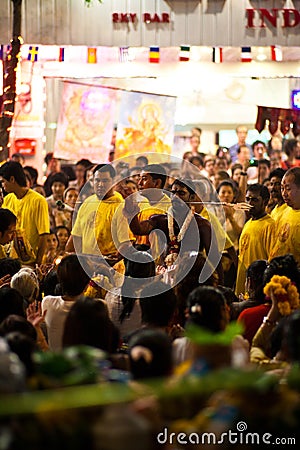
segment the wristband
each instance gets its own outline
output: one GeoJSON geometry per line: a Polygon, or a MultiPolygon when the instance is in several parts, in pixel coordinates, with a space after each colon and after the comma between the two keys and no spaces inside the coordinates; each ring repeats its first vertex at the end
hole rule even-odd
{"type": "Polygon", "coordinates": [[[274,326],[278,323],[275,321],[270,320],[266,315],[263,319],[263,324],[267,324],[271,326],[274,326]]]}
{"type": "Polygon", "coordinates": [[[240,172],[240,175],[243,176],[247,176],[247,172],[240,172]]]}

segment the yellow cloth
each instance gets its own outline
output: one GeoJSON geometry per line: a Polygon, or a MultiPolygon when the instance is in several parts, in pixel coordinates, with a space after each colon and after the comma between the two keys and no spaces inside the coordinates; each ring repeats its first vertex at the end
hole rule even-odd
{"type": "Polygon", "coordinates": [[[6,254],[5,247],[4,246],[0,244],[0,259],[6,258],[7,255],[6,254]]]}
{"type": "Polygon", "coordinates": [[[233,242],[231,240],[226,232],[223,228],[219,220],[215,214],[211,212],[210,212],[205,208],[200,212],[201,216],[208,220],[211,224],[216,236],[218,247],[219,252],[223,252],[222,251],[234,246],[233,242]]]}
{"type": "Polygon", "coordinates": [[[71,234],[82,238],[82,253],[99,255],[99,249],[101,254],[105,256],[116,253],[117,249],[116,244],[130,240],[129,229],[127,222],[124,218],[122,213],[124,202],[123,196],[116,192],[106,200],[99,200],[95,194],[87,198],[81,206],[78,212],[77,218],[73,228],[71,234]]]}
{"type": "MultiPolygon", "coordinates": [[[[17,219],[16,230],[18,235],[23,236],[24,240],[29,242],[31,249],[27,249],[28,259],[22,260],[27,264],[31,264],[35,262],[39,241],[39,236],[50,232],[50,227],[48,211],[48,205],[46,199],[41,195],[33,190],[29,189],[25,196],[19,200],[14,193],[10,193],[4,198],[3,207],[9,209],[16,215],[17,219]]],[[[10,256],[13,257],[17,257],[16,251],[13,244],[10,256]]]]}
{"type": "Polygon", "coordinates": [[[268,260],[274,243],[275,233],[275,221],[268,215],[256,220],[250,219],[245,225],[241,234],[239,244],[239,258],[236,285],[236,294],[245,293],[246,270],[252,262],[261,259],[268,260]]]}
{"type": "MultiPolygon", "coordinates": [[[[146,199],[139,203],[140,213],[138,214],[138,218],[139,222],[147,220],[153,215],[158,214],[162,214],[166,213],[171,206],[171,200],[169,196],[164,193],[162,197],[158,202],[153,205],[146,199]]],[[[150,245],[149,238],[148,236],[136,236],[136,244],[141,244],[150,245]]]]}
{"type": "Polygon", "coordinates": [[[286,209],[289,208],[286,203],[284,203],[280,206],[276,205],[274,209],[272,210],[270,214],[272,218],[276,221],[278,221],[281,217],[284,212],[285,214],[286,209]]]}
{"type": "Polygon", "coordinates": [[[288,253],[291,253],[300,265],[300,210],[294,210],[288,206],[284,212],[281,216],[276,222],[276,237],[275,244],[270,255],[269,260],[277,256],[282,256],[288,253]]]}

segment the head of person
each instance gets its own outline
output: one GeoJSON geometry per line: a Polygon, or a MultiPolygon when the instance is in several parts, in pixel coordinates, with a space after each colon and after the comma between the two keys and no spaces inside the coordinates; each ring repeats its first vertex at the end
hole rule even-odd
{"type": "Polygon", "coordinates": [[[285,141],[283,149],[287,156],[293,158],[291,157],[296,157],[298,150],[300,146],[300,142],[296,139],[289,139],[285,141]]]}
{"type": "Polygon", "coordinates": [[[285,350],[285,353],[289,362],[294,363],[300,363],[300,344],[299,346],[300,338],[300,310],[295,310],[291,315],[287,317],[287,319],[284,324],[283,346],[285,350]]]}
{"type": "Polygon", "coordinates": [[[146,156],[142,155],[138,157],[137,157],[135,161],[135,166],[143,168],[144,167],[148,165],[149,163],[148,158],[146,156]]]}
{"type": "Polygon", "coordinates": [[[204,168],[208,174],[208,177],[211,177],[215,175],[216,165],[216,159],[214,158],[207,158],[204,162],[204,168]]]}
{"type": "Polygon", "coordinates": [[[264,142],[259,140],[256,140],[256,141],[252,143],[253,154],[255,159],[259,160],[263,158],[264,158],[264,154],[266,153],[266,147],[264,142]]]}
{"type": "Polygon", "coordinates": [[[282,179],[281,186],[282,197],[283,197],[285,203],[293,209],[298,211],[300,208],[300,167],[293,167],[286,172],[282,179]]]}
{"type": "Polygon", "coordinates": [[[32,191],[33,189],[36,193],[37,192],[44,197],[46,197],[46,194],[44,186],[39,184],[36,184],[32,186],[32,191]]]}
{"type": "Polygon", "coordinates": [[[246,198],[246,202],[252,207],[249,211],[249,215],[254,219],[258,219],[264,216],[266,207],[269,201],[270,196],[269,191],[267,187],[258,183],[247,186],[246,198]]]}
{"type": "Polygon", "coordinates": [[[254,295],[254,299],[262,303],[264,302],[265,296],[263,292],[264,283],[263,278],[264,280],[264,271],[266,270],[268,263],[264,260],[256,260],[250,264],[246,271],[246,289],[250,296],[250,300],[254,295]]]}
{"type": "Polygon", "coordinates": [[[237,151],[238,161],[242,164],[246,163],[245,162],[250,160],[250,150],[246,145],[242,144],[241,144],[238,149],[237,151]]]}
{"type": "Polygon", "coordinates": [[[36,185],[38,176],[38,170],[31,166],[25,166],[23,167],[25,174],[29,175],[31,181],[30,186],[36,185]]]}
{"type": "Polygon", "coordinates": [[[2,321],[0,325],[0,336],[4,337],[9,333],[15,332],[19,332],[27,336],[36,342],[37,338],[37,332],[34,326],[29,322],[23,316],[12,314],[2,321]]]}
{"type": "Polygon", "coordinates": [[[25,164],[25,157],[20,153],[15,153],[11,155],[10,160],[13,161],[17,162],[21,164],[23,167],[25,164]]]}
{"type": "Polygon", "coordinates": [[[199,136],[197,137],[201,138],[202,130],[201,128],[197,127],[193,127],[191,131],[191,132],[193,136],[199,136]]]}
{"type": "Polygon", "coordinates": [[[228,317],[225,297],[218,288],[210,286],[199,286],[190,293],[187,299],[188,313],[188,322],[199,326],[216,333],[224,331],[228,323],[228,317]]]}
{"type": "Polygon", "coordinates": [[[57,226],[54,230],[55,233],[58,241],[58,247],[61,247],[59,248],[64,249],[68,240],[70,235],[70,231],[67,227],[62,225],[63,226],[57,226]]]}
{"type": "Polygon", "coordinates": [[[80,180],[81,181],[86,179],[86,172],[89,167],[92,166],[92,162],[87,159],[82,159],[78,161],[77,162],[75,165],[75,171],[76,179],[80,180]]]}
{"type": "Polygon", "coordinates": [[[245,144],[248,132],[248,131],[247,127],[243,125],[239,125],[236,129],[236,132],[238,140],[239,145],[245,144]]]}
{"type": "Polygon", "coordinates": [[[217,188],[217,191],[221,202],[232,203],[234,202],[238,193],[236,186],[234,184],[231,180],[225,180],[221,182],[217,188]]]}
{"type": "Polygon", "coordinates": [[[191,164],[192,164],[198,168],[199,170],[202,169],[203,169],[204,164],[203,159],[200,155],[198,156],[199,155],[194,156],[196,155],[192,156],[191,156],[190,160],[189,160],[191,164]]]}
{"type": "Polygon", "coordinates": [[[33,270],[29,268],[22,268],[13,276],[10,283],[11,287],[17,290],[23,297],[26,303],[27,304],[31,303],[36,300],[39,294],[39,282],[37,276],[33,270]]]}
{"type": "Polygon", "coordinates": [[[115,352],[118,349],[119,337],[118,331],[110,319],[106,305],[103,301],[82,296],[73,304],[67,316],[64,328],[63,339],[63,347],[68,347],[78,345],[85,345],[98,348],[106,352],[111,353],[115,352]]]}
{"type": "Polygon", "coordinates": [[[150,327],[167,328],[175,312],[176,304],[176,296],[174,290],[169,286],[161,281],[157,280],[145,285],[140,294],[140,305],[142,317],[142,323],[150,327]]]}
{"type": "Polygon", "coordinates": [[[264,272],[263,281],[264,286],[269,282],[274,275],[285,276],[289,278],[296,286],[300,293],[300,279],[299,274],[300,274],[299,270],[297,266],[297,262],[292,254],[285,254],[287,255],[275,257],[271,259],[264,272]]]}
{"type": "Polygon", "coordinates": [[[57,172],[51,176],[50,183],[50,187],[54,198],[61,199],[63,198],[63,194],[65,190],[68,186],[68,180],[66,176],[63,172],[57,172]]]}
{"type": "Polygon", "coordinates": [[[196,187],[192,180],[180,178],[174,181],[171,187],[171,191],[172,197],[171,196],[173,210],[179,212],[186,212],[186,206],[190,206],[191,203],[197,201],[196,187]]]}
{"type": "Polygon", "coordinates": [[[8,315],[14,314],[25,318],[24,306],[23,297],[16,289],[6,286],[5,286],[0,289],[0,324],[8,315]]]}
{"type": "Polygon", "coordinates": [[[17,219],[15,215],[9,210],[5,208],[0,208],[0,245],[4,245],[12,241],[14,237],[16,229],[16,225],[17,219]]]}
{"type": "Polygon", "coordinates": [[[57,249],[58,245],[58,239],[54,230],[50,230],[50,232],[47,236],[46,241],[46,252],[49,252],[54,251],[57,249]]]}
{"type": "Polygon", "coordinates": [[[258,161],[258,175],[260,180],[264,180],[268,178],[269,178],[270,172],[270,161],[267,159],[263,159],[263,158],[259,160],[258,161]]]}
{"type": "Polygon", "coordinates": [[[63,201],[68,205],[73,208],[75,208],[77,199],[78,199],[79,194],[78,190],[74,187],[72,187],[70,186],[65,189],[63,193],[63,201]]]}
{"type": "Polygon", "coordinates": [[[137,183],[138,183],[140,176],[141,168],[137,166],[134,166],[129,169],[129,175],[128,173],[129,178],[137,183]]]}
{"type": "Polygon", "coordinates": [[[8,257],[0,259],[0,278],[5,277],[3,276],[8,275],[12,276],[16,273],[21,269],[21,264],[19,260],[13,258],[8,257]]]}
{"type": "Polygon", "coordinates": [[[90,276],[87,274],[82,265],[82,261],[75,254],[71,254],[62,258],[60,262],[57,267],[57,276],[60,286],[62,294],[73,297],[82,294],[87,286],[90,280],[90,276]]]}
{"type": "Polygon", "coordinates": [[[281,168],[277,168],[270,173],[269,178],[270,181],[268,187],[270,194],[270,198],[278,201],[282,201],[283,200],[281,190],[281,182],[283,177],[285,173],[285,170],[281,168]]]}
{"type": "Polygon", "coordinates": [[[132,180],[127,178],[128,179],[122,180],[118,183],[117,189],[119,193],[120,192],[124,199],[125,198],[126,198],[134,193],[138,191],[138,186],[136,182],[132,180]]]}
{"type": "Polygon", "coordinates": [[[138,183],[139,190],[156,189],[163,189],[166,181],[167,176],[165,168],[159,164],[148,164],[141,169],[140,176],[138,183]]]}
{"type": "Polygon", "coordinates": [[[243,171],[243,168],[241,164],[237,163],[233,165],[232,164],[231,171],[231,177],[238,185],[240,180],[241,176],[241,172],[243,171]]]}
{"type": "Polygon", "coordinates": [[[193,153],[198,152],[198,150],[200,143],[200,136],[195,134],[190,137],[190,144],[193,153]]]}
{"type": "Polygon", "coordinates": [[[216,152],[216,156],[218,159],[225,158],[227,161],[227,165],[229,165],[231,161],[230,153],[228,148],[226,147],[218,147],[218,148],[216,152]]]}
{"type": "Polygon", "coordinates": [[[60,172],[61,168],[61,164],[59,159],[55,158],[53,152],[48,152],[44,159],[47,166],[47,172],[52,173],[60,172]]]}
{"type": "Polygon", "coordinates": [[[170,376],[173,370],[172,345],[171,340],[167,334],[160,330],[144,329],[135,334],[129,341],[129,350],[130,370],[132,375],[135,380],[156,378],[170,376]]]}
{"type": "Polygon", "coordinates": [[[229,167],[228,159],[224,156],[222,157],[217,157],[216,160],[216,170],[221,171],[227,171],[229,167]]]}
{"type": "Polygon", "coordinates": [[[93,174],[94,172],[93,181],[94,191],[98,199],[106,199],[110,197],[114,194],[114,180],[116,173],[114,167],[110,164],[98,164],[94,169],[93,174]]]}
{"type": "Polygon", "coordinates": [[[20,163],[13,161],[9,161],[5,163],[0,167],[0,178],[2,181],[2,185],[4,189],[7,193],[13,193],[17,189],[21,187],[26,187],[27,185],[26,176],[23,168],[20,163]]]}

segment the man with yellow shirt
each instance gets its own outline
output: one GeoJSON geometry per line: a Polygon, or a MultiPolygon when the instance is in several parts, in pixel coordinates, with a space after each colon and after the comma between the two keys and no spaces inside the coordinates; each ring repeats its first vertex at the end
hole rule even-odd
{"type": "Polygon", "coordinates": [[[251,207],[249,214],[251,218],[245,224],[239,240],[239,258],[236,285],[236,294],[238,295],[245,292],[246,270],[252,262],[260,259],[265,260],[269,259],[274,242],[275,230],[275,221],[264,211],[269,200],[270,195],[267,187],[259,184],[248,185],[246,196],[246,201],[251,207]]]}
{"type": "MultiPolygon", "coordinates": [[[[138,187],[140,192],[144,198],[139,204],[140,212],[138,215],[139,222],[147,220],[154,214],[162,214],[168,211],[171,206],[171,201],[169,196],[163,192],[163,190],[167,176],[165,169],[161,164],[149,164],[142,169],[138,183],[138,187]]],[[[142,236],[136,236],[136,245],[144,244],[150,246],[150,239],[153,247],[155,244],[155,240],[154,236],[150,236],[144,235],[142,236]]]]}
{"type": "Polygon", "coordinates": [[[70,238],[65,249],[69,252],[83,253],[83,254],[103,256],[112,260],[117,259],[118,253],[118,245],[123,242],[130,240],[129,235],[129,229],[122,215],[122,208],[118,208],[124,203],[123,197],[119,193],[115,191],[113,183],[115,175],[115,170],[111,164],[99,164],[94,168],[93,175],[93,185],[95,193],[86,199],[80,207],[74,224],[72,229],[70,238]]]}
{"type": "Polygon", "coordinates": [[[20,163],[13,161],[8,161],[0,167],[0,175],[3,187],[7,194],[4,199],[3,206],[13,212],[17,218],[17,227],[10,256],[17,258],[25,265],[41,264],[46,247],[47,235],[50,231],[50,226],[48,212],[48,205],[44,197],[31,189],[27,187],[25,173],[20,163]]]}
{"type": "Polygon", "coordinates": [[[270,194],[270,201],[275,202],[275,206],[272,210],[270,214],[275,221],[275,222],[279,220],[282,215],[288,207],[284,200],[282,196],[281,189],[281,182],[285,173],[285,171],[281,168],[277,168],[270,173],[270,182],[268,187],[270,194]]]}
{"type": "Polygon", "coordinates": [[[289,253],[293,255],[296,261],[300,264],[300,167],[293,167],[286,172],[282,180],[281,189],[283,199],[287,207],[279,219],[276,220],[276,238],[274,247],[269,259],[278,256],[282,256],[289,253]]]}

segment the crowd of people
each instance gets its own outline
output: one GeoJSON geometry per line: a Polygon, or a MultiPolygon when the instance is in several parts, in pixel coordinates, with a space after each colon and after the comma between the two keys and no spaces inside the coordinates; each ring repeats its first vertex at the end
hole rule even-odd
{"type": "Polygon", "coordinates": [[[295,139],[282,140],[276,135],[268,144],[257,140],[252,145],[246,144],[247,128],[240,125],[237,129],[237,144],[229,148],[218,148],[216,155],[199,152],[201,132],[199,128],[192,129],[191,150],[184,154],[180,165],[149,163],[146,155],[139,156],[132,167],[122,161],[97,164],[84,159],[76,163],[74,176],[60,167],[60,162],[52,154],[47,157],[46,179],[43,185],[37,184],[38,173],[16,154],[0,167],[1,190],[0,225],[0,334],[12,352],[17,353],[25,368],[27,379],[35,375],[33,352],[60,352],[69,346],[84,345],[99,348],[106,353],[112,367],[120,369],[126,382],[154,377],[199,376],[221,367],[262,367],[266,370],[277,369],[278,377],[284,377],[295,362],[299,362],[299,323],[300,203],[300,142],[295,139]],[[217,344],[213,336],[224,333],[236,321],[242,326],[226,348],[217,344]],[[189,332],[194,326],[211,334],[211,343],[198,343],[189,332]]]}

